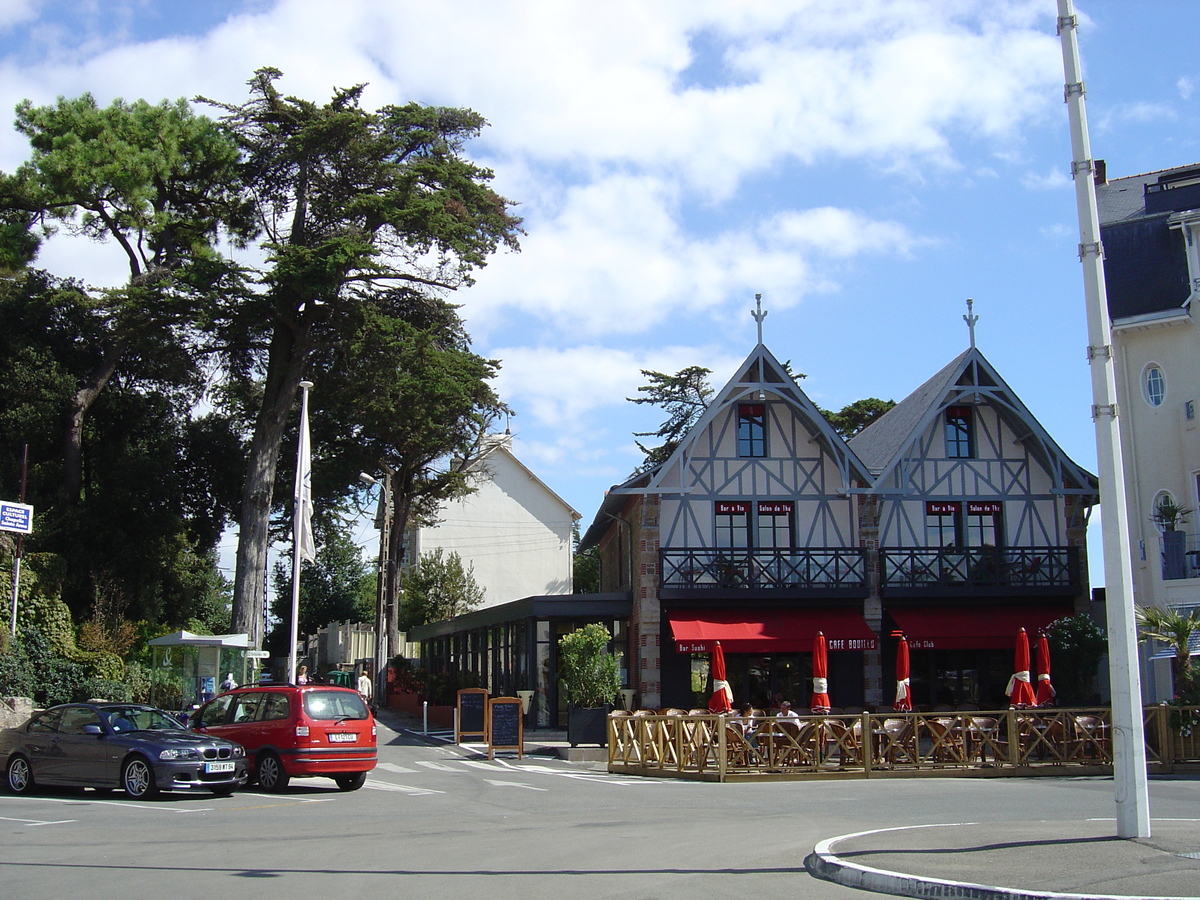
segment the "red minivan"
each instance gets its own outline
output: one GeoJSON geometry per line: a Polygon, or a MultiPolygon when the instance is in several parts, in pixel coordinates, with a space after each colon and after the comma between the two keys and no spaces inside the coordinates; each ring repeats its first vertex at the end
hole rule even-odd
{"type": "Polygon", "coordinates": [[[232,740],[244,746],[259,787],[269,791],[284,791],[292,777],[326,776],[332,778],[341,790],[350,791],[363,787],[367,773],[377,765],[376,724],[369,708],[357,690],[326,684],[290,685],[265,685],[237,689],[216,697],[197,710],[190,720],[192,730],[232,740]]]}

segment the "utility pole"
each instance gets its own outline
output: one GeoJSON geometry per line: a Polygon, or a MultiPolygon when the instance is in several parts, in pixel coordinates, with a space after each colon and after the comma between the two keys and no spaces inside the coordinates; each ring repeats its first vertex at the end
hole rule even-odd
{"type": "Polygon", "coordinates": [[[1118,836],[1125,839],[1150,837],[1150,818],[1136,623],[1134,618],[1132,565],[1116,393],[1115,361],[1112,347],[1095,184],[1095,165],[1091,155],[1077,36],[1077,23],[1071,0],[1058,0],[1058,31],[1062,47],[1065,79],[1065,101],[1068,105],[1072,148],[1072,174],[1075,182],[1080,232],[1079,256],[1083,270],[1088,333],[1088,359],[1090,365],[1100,487],[1113,733],[1115,792],[1118,836]]]}
{"type": "Polygon", "coordinates": [[[394,514],[392,488],[393,469],[385,462],[381,462],[383,473],[382,479],[377,479],[365,472],[360,474],[359,479],[363,482],[379,486],[381,490],[376,520],[380,535],[375,623],[373,673],[376,705],[386,705],[387,676],[386,672],[389,646],[389,631],[393,621],[390,617],[389,598],[394,596],[393,587],[395,575],[395,567],[391,557],[390,549],[394,514]]]}

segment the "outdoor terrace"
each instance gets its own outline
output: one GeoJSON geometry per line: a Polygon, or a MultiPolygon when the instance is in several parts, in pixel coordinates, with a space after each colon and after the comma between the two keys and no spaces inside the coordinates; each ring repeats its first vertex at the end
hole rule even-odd
{"type": "MultiPolygon", "coordinates": [[[[609,718],[608,770],[612,772],[721,781],[767,778],[847,778],[941,776],[992,777],[1003,776],[1112,774],[1111,715],[1106,708],[1045,709],[916,713],[894,712],[817,715],[781,720],[768,716],[754,716],[749,732],[743,729],[738,716],[710,714],[707,710],[615,711],[609,718]]],[[[1150,772],[1200,771],[1200,708],[1145,707],[1144,712],[1147,761],[1150,772]]]]}

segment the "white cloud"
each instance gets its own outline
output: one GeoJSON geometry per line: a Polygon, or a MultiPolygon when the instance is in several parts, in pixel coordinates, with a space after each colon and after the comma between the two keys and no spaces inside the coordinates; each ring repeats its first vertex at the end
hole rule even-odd
{"type": "Polygon", "coordinates": [[[1069,175],[1061,168],[1055,167],[1041,174],[1029,172],[1022,176],[1021,181],[1022,186],[1032,190],[1054,190],[1072,186],[1073,182],[1069,175]]]}

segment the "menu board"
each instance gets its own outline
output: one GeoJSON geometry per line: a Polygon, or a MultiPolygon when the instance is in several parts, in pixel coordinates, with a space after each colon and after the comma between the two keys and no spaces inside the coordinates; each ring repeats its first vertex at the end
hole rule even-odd
{"type": "Polygon", "coordinates": [[[520,698],[492,698],[488,703],[489,733],[488,741],[489,759],[493,758],[495,750],[516,750],[519,759],[523,757],[523,720],[520,698]]]}
{"type": "Polygon", "coordinates": [[[477,738],[482,741],[487,740],[487,711],[488,693],[486,689],[478,688],[470,688],[457,691],[457,722],[455,739],[456,743],[462,743],[464,738],[477,738]]]}

